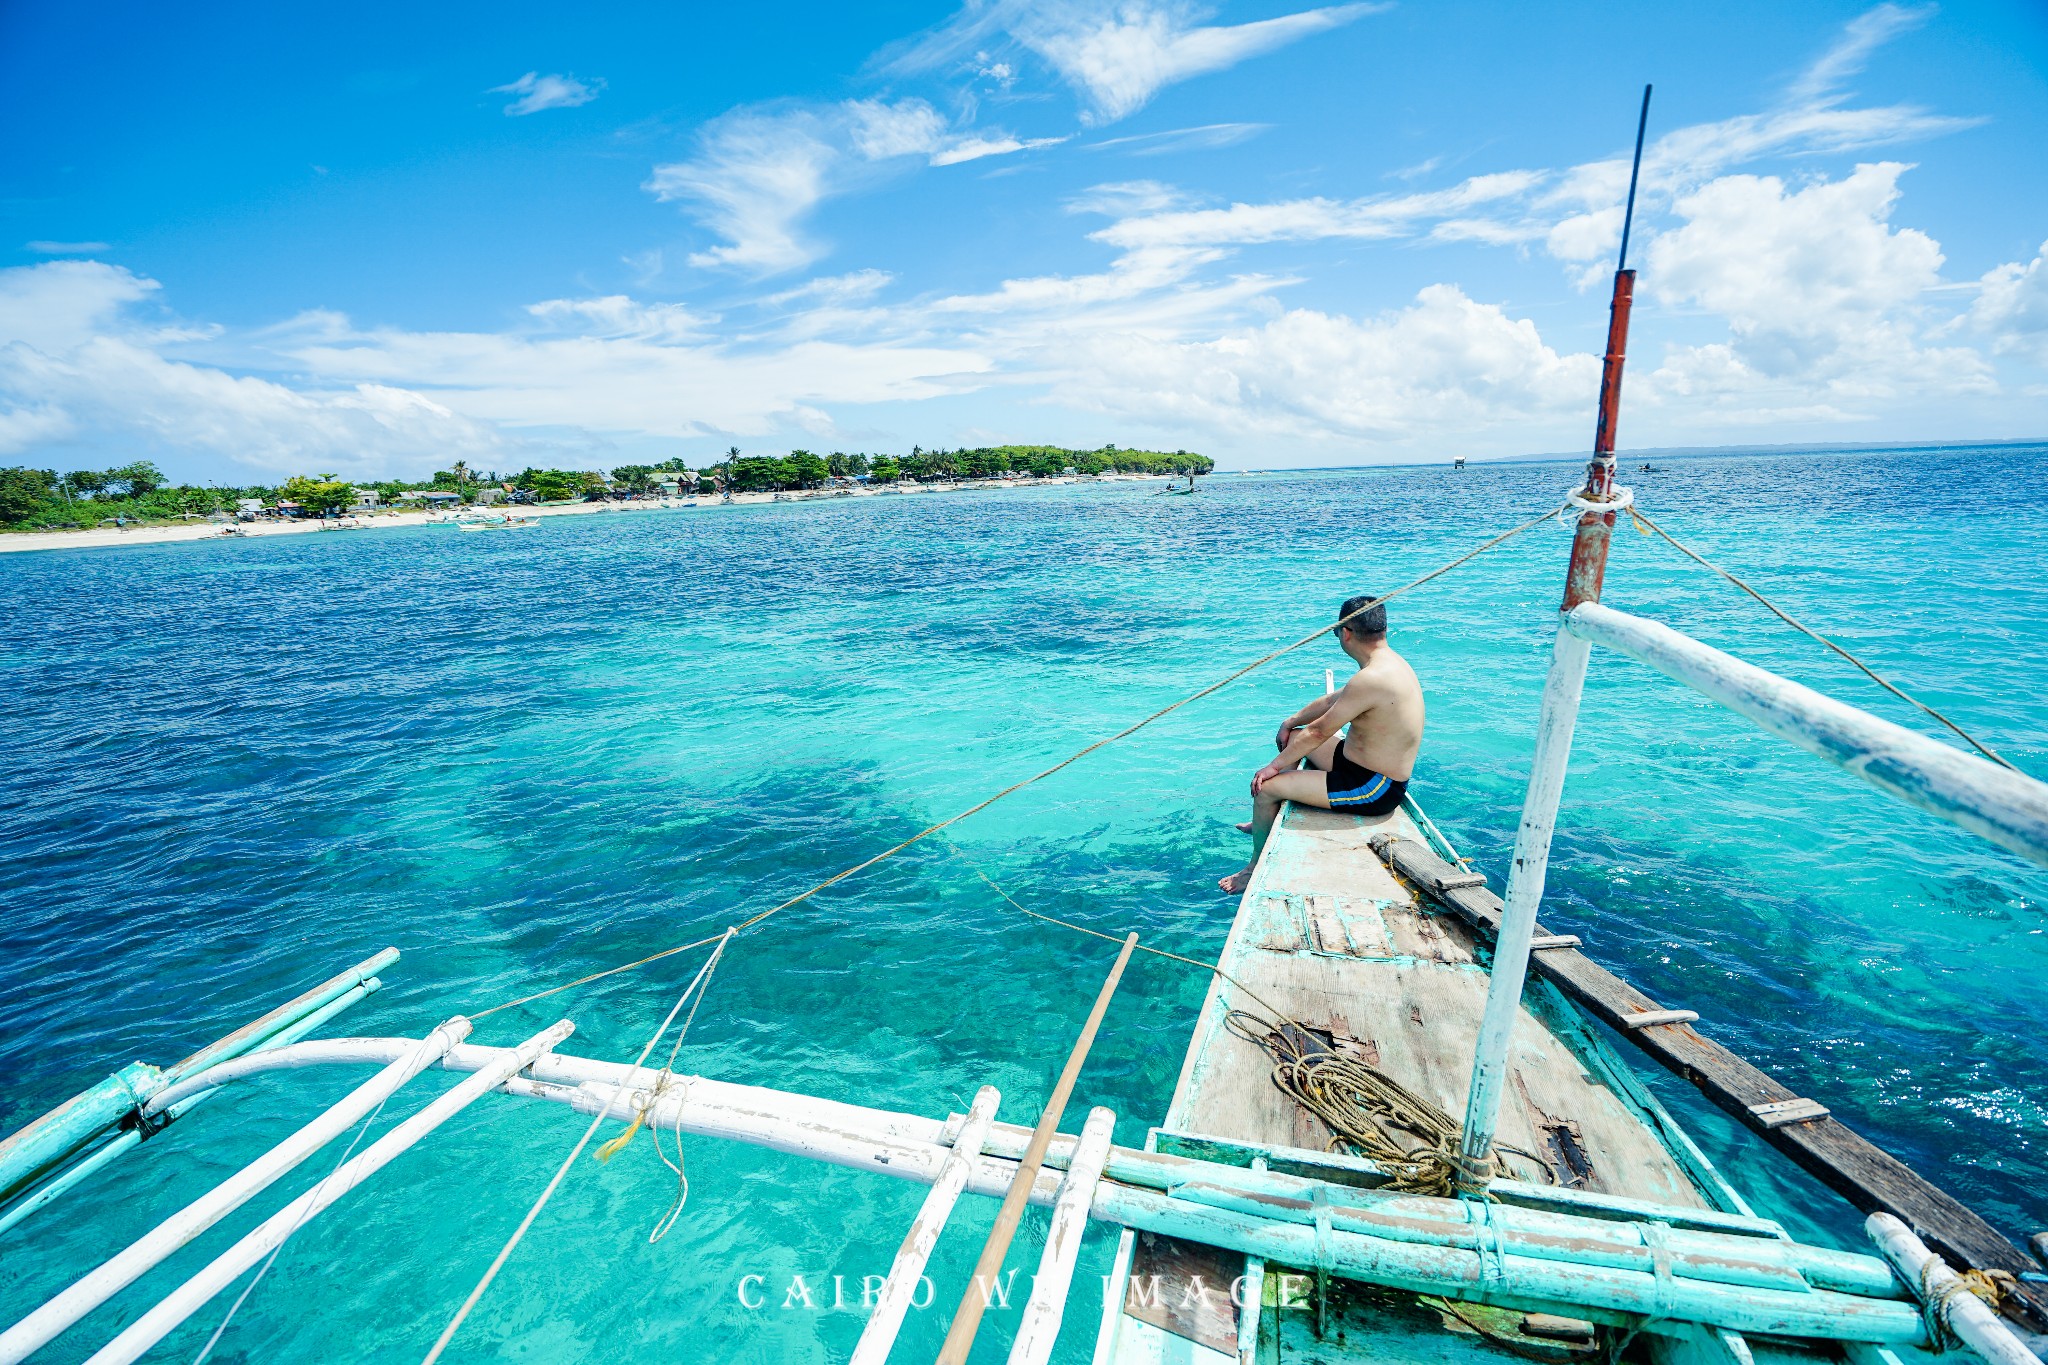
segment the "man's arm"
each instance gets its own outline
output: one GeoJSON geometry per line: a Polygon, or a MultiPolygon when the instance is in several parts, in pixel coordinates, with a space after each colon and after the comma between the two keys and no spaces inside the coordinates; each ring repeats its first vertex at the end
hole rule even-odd
{"type": "Polygon", "coordinates": [[[1268,778],[1289,770],[1337,735],[1343,727],[1370,708],[1379,698],[1379,686],[1362,672],[1348,681],[1343,688],[1313,704],[1321,710],[1298,729],[1276,758],[1254,777],[1253,792],[1268,778]]]}
{"type": "Polygon", "coordinates": [[[1276,735],[1276,748],[1284,750],[1294,737],[1296,732],[1322,716],[1334,702],[1337,693],[1329,693],[1315,699],[1283,721],[1276,735]]]}

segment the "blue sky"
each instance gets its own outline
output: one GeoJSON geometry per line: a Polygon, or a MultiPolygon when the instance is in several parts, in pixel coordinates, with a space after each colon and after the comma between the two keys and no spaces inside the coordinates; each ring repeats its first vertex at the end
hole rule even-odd
{"type": "Polygon", "coordinates": [[[10,135],[0,168],[0,461],[64,469],[146,456],[184,477],[241,481],[297,471],[416,474],[451,462],[596,466],[717,451],[874,450],[1018,441],[1190,448],[1251,468],[1564,451],[1587,444],[1630,136],[1642,82],[1658,85],[1632,262],[1641,269],[1622,446],[2048,436],[2048,10],[2037,4],[1616,6],[1437,3],[1200,6],[1128,3],[607,8],[598,19],[557,6],[7,6],[0,10],[0,94],[10,135]]]}

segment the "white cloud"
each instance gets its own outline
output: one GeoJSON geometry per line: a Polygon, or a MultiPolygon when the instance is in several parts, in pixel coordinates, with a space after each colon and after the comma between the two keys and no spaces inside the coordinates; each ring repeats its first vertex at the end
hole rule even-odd
{"type": "Polygon", "coordinates": [[[799,224],[833,188],[831,176],[842,154],[826,137],[826,122],[812,113],[770,113],[742,110],[725,116],[708,126],[700,138],[700,153],[694,160],[656,166],[645,186],[661,200],[694,203],[698,220],[730,242],[690,256],[691,265],[727,266],[762,275],[802,267],[824,252],[800,233],[799,224]]]}
{"type": "Polygon", "coordinates": [[[1179,209],[1187,206],[1190,198],[1174,187],[1156,180],[1098,183],[1066,202],[1066,207],[1072,213],[1097,214],[1119,219],[1179,209]]]}
{"type": "Polygon", "coordinates": [[[946,166],[985,158],[1058,145],[1066,141],[1066,137],[1051,137],[1032,139],[1021,139],[1005,133],[998,133],[994,136],[969,136],[955,140],[931,154],[930,165],[946,166]]]}
{"type": "Polygon", "coordinates": [[[110,244],[98,241],[59,241],[39,239],[24,243],[24,249],[32,253],[42,255],[88,255],[109,250],[110,244]]]}
{"type": "Polygon", "coordinates": [[[944,117],[926,101],[912,97],[893,101],[851,100],[828,106],[772,106],[736,109],[705,126],[698,136],[698,154],[690,160],[655,166],[644,187],[665,202],[684,202],[699,221],[728,242],[690,255],[691,265],[734,268],[758,277],[800,268],[824,256],[826,247],[805,234],[804,223],[823,200],[871,185],[914,156],[942,166],[1057,144],[1062,138],[1020,139],[995,129],[981,134],[955,134],[944,117]]]}
{"type": "Polygon", "coordinates": [[[1983,275],[1979,294],[1969,316],[1975,326],[1991,336],[1994,348],[2000,352],[2030,355],[2043,365],[2048,365],[2048,242],[2030,263],[2006,263],[1983,275]]]}
{"type": "Polygon", "coordinates": [[[850,121],[852,148],[864,159],[876,161],[898,156],[929,154],[937,150],[947,130],[946,120],[931,105],[920,99],[904,99],[893,104],[874,100],[850,101],[842,106],[850,121]]]}
{"type": "Polygon", "coordinates": [[[1591,355],[1560,355],[1542,341],[1532,321],[1510,318],[1497,306],[1475,302],[1452,284],[1425,287],[1408,308],[1364,321],[1304,309],[1204,342],[1127,336],[1100,338],[1084,346],[1059,388],[1062,398],[1119,414],[1256,434],[1405,441],[1435,430],[1463,435],[1495,426],[1590,409],[1598,379],[1598,363],[1591,355]]]}
{"type": "Polygon", "coordinates": [[[529,315],[567,330],[600,337],[660,341],[678,341],[702,336],[708,323],[717,319],[700,318],[679,304],[643,304],[621,294],[597,298],[549,300],[527,306],[529,315]]]}
{"type": "Polygon", "coordinates": [[[1888,223],[1906,165],[1890,162],[1860,165],[1848,176],[1789,189],[1779,178],[1732,174],[1715,180],[1675,202],[1684,225],[1651,243],[1645,294],[1668,303],[1697,306],[1728,321],[1729,342],[1676,349],[1647,381],[1646,396],[1653,401],[1685,400],[1698,410],[1744,420],[1793,417],[1846,419],[1870,414],[1876,404],[1905,395],[1985,393],[1995,388],[1989,367],[1972,349],[1924,346],[1924,299],[1941,284],[1942,251],[1932,237],[1888,223]]]}
{"type": "Polygon", "coordinates": [[[505,105],[504,113],[508,116],[525,116],[552,109],[577,107],[596,100],[607,84],[601,77],[586,82],[569,75],[541,73],[530,71],[514,82],[490,89],[489,93],[503,93],[521,96],[505,105]]]}
{"type": "Polygon", "coordinates": [[[53,439],[101,436],[129,444],[140,438],[174,450],[213,452],[274,473],[322,467],[361,475],[383,472],[400,463],[422,464],[447,454],[483,455],[504,448],[494,431],[414,392],[372,382],[324,392],[302,392],[271,381],[163,357],[156,347],[207,333],[151,326],[132,317],[134,308],[157,294],[157,283],[96,262],[63,262],[0,271],[0,420],[0,449],[16,452],[53,439]]]}
{"type": "Polygon", "coordinates": [[[1727,318],[1734,334],[1799,358],[1836,346],[1939,283],[1943,257],[1937,242],[1918,230],[1893,228],[1888,221],[1906,164],[1887,162],[1861,165],[1840,181],[1819,180],[1792,191],[1778,177],[1727,175],[1678,200],[1674,209],[1686,224],[1661,235],[1650,245],[1647,290],[1661,300],[1696,304],[1727,318]]]}
{"type": "Polygon", "coordinates": [[[1125,0],[1108,13],[1070,4],[1019,11],[1012,31],[1017,38],[1050,63],[1069,84],[1086,96],[1091,106],[1086,121],[1097,123],[1113,122],[1137,111],[1165,86],[1221,70],[1310,36],[1348,23],[1381,7],[1367,3],[1331,6],[1233,26],[1206,26],[1193,23],[1195,13],[1186,6],[1142,0],[1125,0]]]}
{"type": "Polygon", "coordinates": [[[0,270],[0,345],[20,344],[49,354],[72,350],[122,324],[132,307],[157,295],[160,285],[118,267],[90,261],[66,261],[0,270]]]}
{"type": "Polygon", "coordinates": [[[1489,202],[1523,195],[1543,178],[1541,173],[1517,171],[1473,177],[1447,190],[1344,201],[1321,197],[1264,204],[1236,203],[1225,209],[1171,211],[1122,220],[1094,234],[1095,239],[1119,247],[1221,245],[1342,238],[1385,238],[1401,235],[1419,220],[1445,216],[1489,202]]]}
{"type": "Polygon", "coordinates": [[[802,285],[767,296],[760,301],[767,305],[784,306],[795,303],[805,303],[838,306],[870,299],[888,285],[895,277],[889,272],[870,268],[839,275],[814,279],[802,285]]]}
{"type": "Polygon", "coordinates": [[[992,54],[1007,43],[1037,55],[1087,102],[1086,122],[1109,123],[1138,110],[1165,86],[1220,70],[1389,7],[1381,3],[1346,3],[1233,26],[1203,25],[1207,9],[1182,0],[969,0],[951,20],[878,56],[878,67],[900,75],[950,67],[995,80],[1006,89],[1015,78],[1014,66],[992,54]]]}

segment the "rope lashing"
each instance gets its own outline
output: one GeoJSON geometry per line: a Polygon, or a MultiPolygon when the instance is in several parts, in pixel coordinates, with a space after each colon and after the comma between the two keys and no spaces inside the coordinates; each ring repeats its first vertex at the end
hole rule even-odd
{"type": "Polygon", "coordinates": [[[1955,1278],[1942,1289],[1933,1289],[1930,1275],[1943,1268],[1938,1261],[1930,1259],[1922,1266],[1919,1278],[1919,1295],[1931,1349],[1938,1354],[1964,1345],[1950,1322],[1957,1295],[1975,1295],[1995,1311],[2000,1311],[2008,1297],[2017,1292],[2018,1282],[2014,1275],[2004,1270],[1971,1268],[1955,1272],[1955,1278]]]}
{"type": "MultiPolygon", "coordinates": [[[[1507,541],[1560,515],[1560,509],[1554,508],[1497,535],[1435,569],[1364,604],[1348,614],[1254,660],[1210,684],[1081,749],[1058,762],[999,791],[951,817],[931,825],[892,846],[735,925],[733,932],[742,932],[976,814],[1008,796],[1055,775],[1085,757],[1136,732],[1307,645],[1378,606],[1416,590],[1507,541]]],[[[711,942],[721,936],[714,936],[677,946],[479,1011],[471,1011],[468,1017],[476,1019],[634,969],[711,942]]]]}
{"type": "Polygon", "coordinates": [[[1785,623],[1816,641],[1855,667],[1888,692],[1918,709],[1962,739],[1989,760],[2014,771],[2020,771],[2015,765],[1940,711],[1908,693],[1882,676],[1850,651],[1792,616],[1757,589],[1726,569],[1708,560],[1673,536],[1656,522],[1631,505],[1627,510],[1641,533],[1654,532],[1687,557],[1726,580],[1753,598],[1785,623]]]}
{"type": "MultiPolygon", "coordinates": [[[[1271,1077],[1276,1087],[1319,1119],[1332,1132],[1329,1149],[1347,1148],[1377,1164],[1390,1178],[1386,1189],[1451,1198],[1457,1188],[1460,1122],[1360,1058],[1321,1047],[1308,1031],[1295,1024],[1278,1024],[1245,1010],[1233,1010],[1225,1017],[1225,1027],[1236,1036],[1264,1050],[1275,1062],[1271,1077]]],[[[1527,1151],[1496,1143],[1489,1177],[1513,1178],[1506,1154],[1524,1157],[1548,1174],[1547,1165],[1527,1151]]]]}

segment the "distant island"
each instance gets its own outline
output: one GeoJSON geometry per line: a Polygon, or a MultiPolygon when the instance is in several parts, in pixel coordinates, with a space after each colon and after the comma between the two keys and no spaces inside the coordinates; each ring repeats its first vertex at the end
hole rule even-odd
{"type": "Polygon", "coordinates": [[[112,469],[65,472],[24,467],[0,468],[0,530],[43,532],[130,524],[143,526],[204,520],[230,521],[252,515],[318,518],[406,505],[582,502],[683,494],[743,494],[899,482],[934,483],[1005,478],[1053,479],[1065,476],[1210,474],[1213,460],[1195,453],[1127,450],[1111,445],[1087,451],[1050,446],[1011,445],[950,450],[913,447],[909,455],[795,451],[783,456],[746,456],[734,447],[718,462],[695,468],[685,458],[592,471],[529,467],[516,474],[472,470],[461,460],[425,480],[358,483],[329,474],[298,474],[278,484],[240,486],[174,484],[152,463],[142,460],[112,469]]]}

